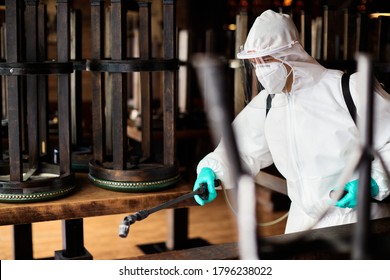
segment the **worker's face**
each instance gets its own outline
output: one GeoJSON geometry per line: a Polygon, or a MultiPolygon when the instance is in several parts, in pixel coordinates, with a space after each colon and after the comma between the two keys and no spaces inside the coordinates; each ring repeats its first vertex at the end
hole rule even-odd
{"type": "Polygon", "coordinates": [[[274,57],[270,56],[265,56],[263,57],[253,58],[249,59],[250,62],[255,69],[256,67],[256,65],[263,64],[265,64],[273,62],[281,62],[286,68],[288,73],[289,72],[291,71],[291,67],[287,64],[285,62],[284,64],[282,59],[278,59],[274,57]]]}
{"type": "Polygon", "coordinates": [[[249,59],[249,60],[254,67],[254,68],[259,64],[264,64],[274,62],[279,62],[281,61],[271,56],[263,56],[265,57],[261,57],[253,58],[249,59]]]}
{"type": "Polygon", "coordinates": [[[280,59],[270,56],[266,56],[262,57],[249,59],[249,60],[255,70],[260,83],[273,94],[275,90],[276,91],[283,92],[287,91],[288,92],[290,91],[291,81],[287,79],[291,77],[291,67],[280,59]],[[278,72],[278,74],[275,73],[278,72]]]}

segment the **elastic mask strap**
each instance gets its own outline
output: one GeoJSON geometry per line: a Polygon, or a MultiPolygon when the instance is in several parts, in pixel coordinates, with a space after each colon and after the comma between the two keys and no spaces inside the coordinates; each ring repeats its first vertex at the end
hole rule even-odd
{"type": "Polygon", "coordinates": [[[286,64],[290,67],[290,70],[286,76],[287,79],[292,72],[293,72],[293,68],[292,65],[285,60],[285,57],[280,57],[282,58],[277,57],[273,57],[276,59],[280,61],[281,63],[286,64]]]}

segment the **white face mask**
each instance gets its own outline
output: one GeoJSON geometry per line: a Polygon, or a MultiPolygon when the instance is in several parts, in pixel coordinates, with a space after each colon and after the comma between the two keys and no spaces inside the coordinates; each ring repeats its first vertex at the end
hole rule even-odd
{"type": "Polygon", "coordinates": [[[270,94],[282,93],[282,91],[286,84],[287,78],[291,72],[287,73],[286,67],[280,62],[272,62],[264,64],[257,64],[255,69],[256,75],[259,81],[270,94]]]}

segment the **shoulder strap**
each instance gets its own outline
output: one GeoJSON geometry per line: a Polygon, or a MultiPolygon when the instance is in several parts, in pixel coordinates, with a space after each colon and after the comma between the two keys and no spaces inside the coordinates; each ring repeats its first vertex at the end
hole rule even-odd
{"type": "Polygon", "coordinates": [[[271,108],[272,102],[272,98],[270,94],[267,96],[266,103],[266,118],[268,114],[268,113],[271,108]]]}
{"type": "Polygon", "coordinates": [[[352,118],[356,125],[356,108],[352,98],[351,95],[349,87],[349,81],[350,75],[344,73],[341,80],[342,84],[342,88],[344,99],[346,103],[348,109],[352,118]]]}
{"type": "MultiPolygon", "coordinates": [[[[349,112],[354,122],[356,123],[356,108],[352,98],[351,95],[349,87],[349,82],[350,74],[343,73],[341,81],[342,83],[342,88],[343,96],[347,106],[349,112]]],[[[266,112],[266,116],[267,116],[270,109],[272,100],[271,95],[268,95],[266,102],[267,104],[266,112]]]]}

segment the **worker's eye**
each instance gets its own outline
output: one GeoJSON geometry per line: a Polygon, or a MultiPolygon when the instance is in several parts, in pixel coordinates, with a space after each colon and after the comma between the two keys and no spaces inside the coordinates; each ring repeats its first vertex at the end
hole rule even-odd
{"type": "Polygon", "coordinates": [[[271,57],[265,57],[261,59],[262,63],[269,63],[273,61],[274,59],[271,57]]]}

